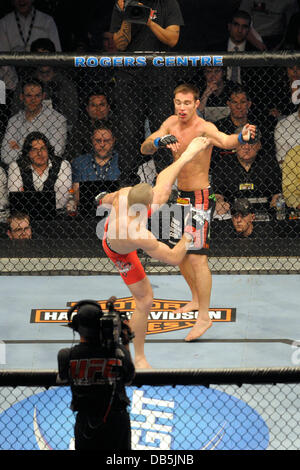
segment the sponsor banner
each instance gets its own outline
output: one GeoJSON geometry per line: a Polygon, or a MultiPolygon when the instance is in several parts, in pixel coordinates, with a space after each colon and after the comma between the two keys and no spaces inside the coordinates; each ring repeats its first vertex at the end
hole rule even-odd
{"type": "MultiPolygon", "coordinates": [[[[155,334],[190,328],[195,324],[198,314],[197,310],[184,313],[176,311],[185,305],[187,301],[159,299],[154,299],[151,311],[148,318],[147,335],[151,334],[155,334]]],[[[68,322],[67,315],[68,309],[77,302],[69,302],[66,309],[32,309],[30,323],[42,323],[65,324],[68,322]]],[[[223,308],[210,308],[209,314],[213,322],[234,322],[236,318],[236,308],[221,307],[223,308]]],[[[116,310],[128,312],[129,318],[135,307],[135,303],[132,297],[119,298],[115,303],[116,310]]],[[[97,301],[103,310],[106,308],[106,301],[97,301]]]]}
{"type": "MultiPolygon", "coordinates": [[[[144,386],[139,388],[126,387],[131,404],[132,450],[266,450],[269,442],[269,431],[265,422],[256,410],[240,399],[221,391],[201,386],[158,387],[144,386]]],[[[0,414],[0,450],[74,450],[73,432],[75,416],[69,407],[71,396],[69,387],[56,387],[29,397],[15,404],[0,414]]]]}

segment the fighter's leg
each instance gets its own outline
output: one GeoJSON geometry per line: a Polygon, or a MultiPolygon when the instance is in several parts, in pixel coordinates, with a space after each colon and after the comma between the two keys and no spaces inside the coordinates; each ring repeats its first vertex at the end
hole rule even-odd
{"type": "Polygon", "coordinates": [[[133,342],[135,353],[135,357],[134,361],[136,369],[151,368],[145,356],[144,346],[147,329],[147,321],[153,302],[153,291],[148,277],[145,277],[144,279],[128,286],[135,302],[135,307],[130,322],[130,326],[135,335],[133,342]]]}
{"type": "Polygon", "coordinates": [[[194,284],[196,288],[198,300],[198,316],[195,324],[184,340],[188,341],[192,341],[204,334],[206,330],[212,326],[212,322],[209,315],[209,310],[212,285],[212,275],[208,263],[208,259],[206,255],[189,254],[188,257],[193,273],[194,284]]]}
{"type": "Polygon", "coordinates": [[[189,312],[194,310],[198,310],[198,301],[197,288],[193,271],[187,255],[179,266],[182,275],[190,288],[192,299],[183,306],[176,310],[175,313],[184,313],[189,312]]]}

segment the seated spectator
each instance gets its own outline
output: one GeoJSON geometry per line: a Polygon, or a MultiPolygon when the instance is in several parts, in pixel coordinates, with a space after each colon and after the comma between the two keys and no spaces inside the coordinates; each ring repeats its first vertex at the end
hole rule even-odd
{"type": "Polygon", "coordinates": [[[204,83],[199,84],[194,80],[196,85],[199,89],[200,93],[200,103],[198,109],[205,119],[214,122],[228,115],[230,111],[227,105],[229,96],[231,91],[234,87],[235,83],[225,78],[225,69],[222,67],[205,67],[203,71],[204,83]]]}
{"type": "Polygon", "coordinates": [[[299,8],[297,0],[280,0],[276,1],[272,0],[265,0],[262,2],[258,2],[254,0],[241,0],[240,9],[247,11],[251,16],[253,20],[253,25],[255,29],[261,37],[268,50],[279,49],[285,36],[287,27],[291,16],[299,10],[299,8]]]}
{"type": "Polygon", "coordinates": [[[255,219],[255,215],[251,205],[247,199],[237,199],[232,206],[231,211],[232,223],[236,234],[241,237],[249,237],[253,233],[254,227],[253,223],[255,219]]]}
{"type": "MultiPolygon", "coordinates": [[[[49,65],[39,65],[37,68],[33,69],[25,67],[22,71],[25,80],[36,79],[43,84],[45,97],[43,102],[67,118],[68,128],[70,130],[77,120],[78,110],[78,99],[76,86],[74,84],[61,69],[55,68],[49,65]]],[[[56,52],[53,42],[47,38],[40,38],[31,43],[31,52],[36,53],[44,53],[44,54],[56,52]]],[[[20,98],[21,90],[21,85],[19,85],[15,91],[11,111],[13,115],[23,108],[23,103],[20,98]]]]}
{"type": "Polygon", "coordinates": [[[8,66],[0,66],[0,81],[4,82],[5,89],[2,88],[3,84],[0,84],[0,112],[1,110],[0,119],[0,141],[1,143],[7,124],[8,120],[11,114],[11,104],[14,93],[18,83],[18,77],[14,67],[8,66]]]}
{"type": "Polygon", "coordinates": [[[102,51],[104,51],[110,54],[117,52],[117,48],[114,41],[113,37],[113,33],[112,33],[108,31],[104,31],[102,34],[102,51]]]}
{"type": "Polygon", "coordinates": [[[17,160],[25,139],[28,134],[35,131],[42,132],[47,137],[54,148],[57,156],[62,156],[65,148],[67,133],[66,119],[63,115],[52,109],[43,103],[45,96],[43,85],[41,82],[32,79],[23,84],[20,98],[24,105],[24,110],[20,111],[9,119],[5,134],[3,140],[1,150],[1,158],[4,163],[8,165],[12,162],[17,160]]]}
{"type": "MultiPolygon", "coordinates": [[[[246,11],[240,10],[236,10],[228,23],[228,36],[226,41],[220,44],[216,50],[217,51],[239,52],[263,50],[265,48],[262,42],[257,41],[255,45],[248,41],[248,36],[251,29],[251,16],[246,11]]],[[[227,67],[227,73],[226,78],[236,83],[243,84],[248,75],[247,68],[242,68],[239,66],[227,67]]]]}
{"type": "Polygon", "coordinates": [[[37,38],[44,37],[51,39],[54,44],[57,51],[61,51],[61,45],[56,25],[52,17],[36,9],[33,5],[33,0],[12,0],[14,10],[3,17],[0,21],[0,52],[14,52],[29,51],[31,43],[37,38]]]}
{"type": "Polygon", "coordinates": [[[300,145],[297,146],[288,151],[284,160],[282,171],[282,184],[283,194],[285,201],[286,205],[290,208],[295,209],[300,211],[300,145]]]}
{"type": "MultiPolygon", "coordinates": [[[[229,134],[237,133],[235,131],[248,123],[257,124],[254,120],[250,109],[252,105],[252,102],[246,90],[241,85],[235,85],[228,96],[227,105],[229,109],[229,115],[226,117],[216,121],[215,124],[220,131],[229,134]]],[[[236,151],[232,150],[214,149],[212,163],[212,167],[218,163],[220,157],[231,155],[236,151]]]]}
{"type": "Polygon", "coordinates": [[[7,220],[8,227],[7,232],[8,237],[12,240],[21,239],[32,239],[32,228],[30,223],[30,219],[29,215],[24,213],[17,212],[12,214],[7,220]]]}
{"type": "Polygon", "coordinates": [[[118,153],[114,150],[115,138],[109,124],[104,122],[98,122],[95,126],[91,140],[92,142],[92,151],[83,155],[77,157],[72,160],[72,171],[73,187],[75,191],[77,202],[79,202],[79,190],[80,182],[93,181],[111,181],[118,180],[120,173],[118,165],[118,153]]]}
{"type": "Polygon", "coordinates": [[[111,123],[113,116],[108,98],[103,90],[99,90],[91,93],[88,98],[83,114],[81,115],[73,129],[67,146],[66,157],[70,161],[75,157],[92,152],[92,139],[95,123],[98,121],[104,121],[109,120],[111,123]]]}
{"type": "Polygon", "coordinates": [[[71,168],[70,163],[55,156],[54,150],[46,136],[39,132],[31,132],[25,139],[20,157],[9,165],[8,172],[8,192],[45,191],[54,191],[56,198],[56,209],[61,209],[65,207],[68,197],[68,192],[72,185],[71,168]]]}
{"type": "Polygon", "coordinates": [[[298,145],[300,145],[300,105],[298,111],[294,113],[279,121],[275,128],[274,135],[275,144],[276,148],[276,157],[278,162],[281,167],[283,163],[285,158],[285,157],[289,150],[298,145]]]}
{"type": "Polygon", "coordinates": [[[8,199],[7,178],[7,174],[4,168],[0,165],[0,222],[5,222],[9,213],[8,208],[8,199]]]}
{"type": "Polygon", "coordinates": [[[276,125],[278,120],[290,115],[291,114],[296,112],[300,101],[300,65],[292,65],[282,69],[283,68],[277,69],[277,80],[272,83],[274,86],[269,86],[269,91],[266,97],[268,100],[268,113],[276,119],[276,125]]]}
{"type": "Polygon", "coordinates": [[[269,156],[268,152],[264,152],[261,141],[261,134],[257,128],[257,134],[254,142],[239,145],[236,150],[236,156],[224,157],[214,169],[211,175],[212,186],[214,187],[217,201],[216,208],[216,214],[221,215],[227,212],[236,199],[247,198],[252,205],[255,212],[256,220],[270,220],[273,214],[277,199],[281,191],[281,172],[275,157],[269,156]]]}

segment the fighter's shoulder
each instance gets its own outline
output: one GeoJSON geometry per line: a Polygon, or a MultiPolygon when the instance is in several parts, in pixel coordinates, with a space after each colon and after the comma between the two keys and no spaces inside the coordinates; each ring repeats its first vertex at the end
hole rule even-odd
{"type": "Polygon", "coordinates": [[[198,129],[200,133],[200,135],[205,137],[207,134],[208,133],[213,132],[217,130],[217,128],[214,123],[207,121],[199,117],[198,125],[198,129]]]}
{"type": "Polygon", "coordinates": [[[170,130],[176,126],[178,122],[178,117],[175,115],[171,115],[162,123],[162,127],[163,127],[170,130]]]}

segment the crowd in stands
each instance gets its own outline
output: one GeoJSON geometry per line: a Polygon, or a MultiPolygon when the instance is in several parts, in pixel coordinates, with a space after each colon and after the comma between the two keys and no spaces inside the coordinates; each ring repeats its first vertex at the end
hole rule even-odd
{"type": "MultiPolygon", "coordinates": [[[[75,70],[56,66],[52,63],[33,66],[0,65],[0,79],[6,84],[6,102],[0,103],[0,223],[8,223],[6,236],[12,239],[32,238],[30,219],[25,208],[12,205],[16,193],[46,192],[54,194],[56,214],[64,214],[71,188],[80,213],[82,183],[99,182],[98,191],[112,188],[109,184],[132,185],[144,179],[154,181],[156,174],[172,161],[170,152],[161,148],[153,159],[140,155],[140,145],[149,131],[153,132],[173,112],[172,96],[175,86],[181,82],[193,83],[199,90],[198,116],[215,123],[218,129],[227,134],[238,133],[247,122],[258,125],[256,141],[233,150],[213,149],[210,176],[217,202],[214,217],[216,221],[232,220],[233,233],[249,237],[255,232],[253,226],[275,220],[278,202],[283,196],[286,208],[286,216],[300,221],[300,66],[294,63],[284,67],[247,67],[241,62],[240,66],[192,67],[184,70],[176,68],[96,68],[75,70]],[[151,176],[145,169],[152,167],[151,176]]],[[[296,52],[300,50],[300,9],[298,0],[258,1],[244,0],[227,2],[212,0],[203,9],[203,3],[196,0],[144,0],[144,4],[157,9],[157,17],[162,19],[160,25],[152,21],[150,25],[132,24],[128,32],[123,16],[124,1],[99,2],[90,0],[76,10],[70,1],[7,0],[0,9],[0,54],[19,52],[49,54],[64,52],[109,54],[118,52],[151,51],[205,52],[209,53],[230,52],[241,54],[245,51],[274,52],[286,50],[296,52]]]]}

